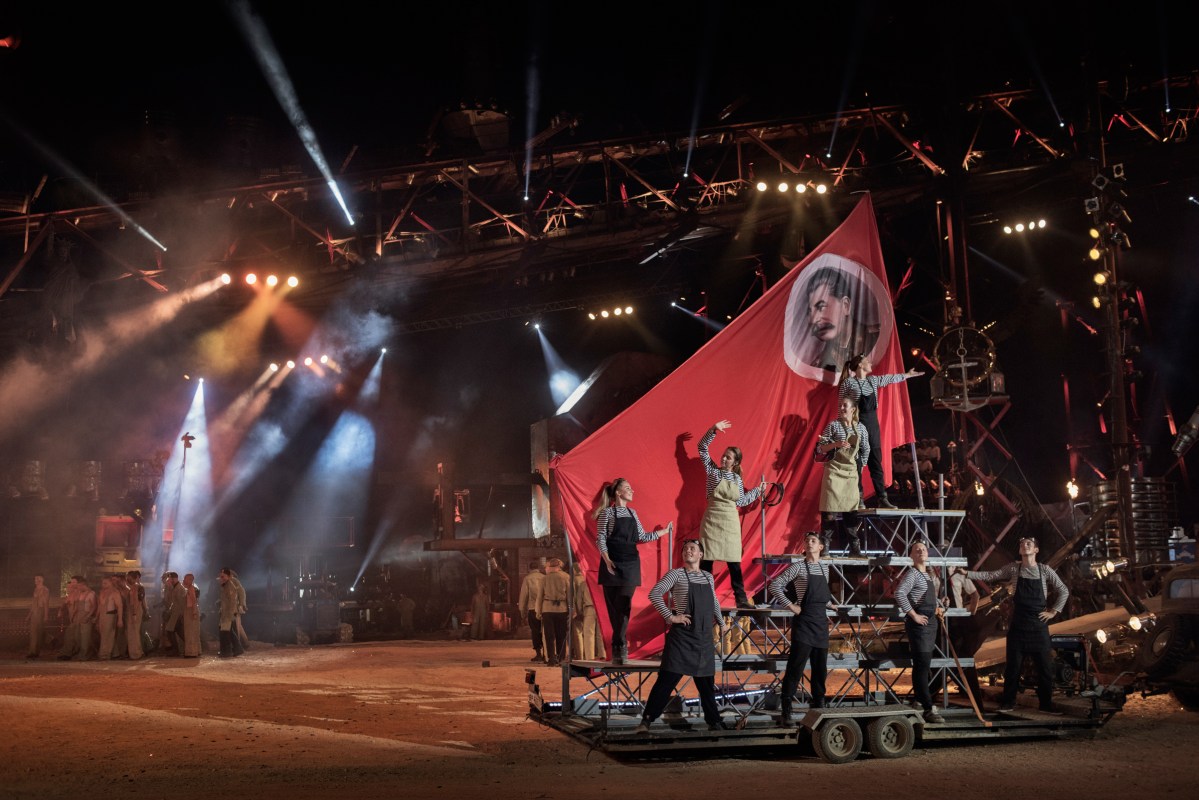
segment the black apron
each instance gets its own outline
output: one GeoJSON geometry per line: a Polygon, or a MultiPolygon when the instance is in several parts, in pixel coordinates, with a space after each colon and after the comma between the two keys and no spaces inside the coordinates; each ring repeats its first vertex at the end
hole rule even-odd
{"type": "Polygon", "coordinates": [[[857,406],[859,411],[859,418],[864,424],[867,417],[872,416],[877,417],[875,413],[878,407],[878,390],[868,395],[862,392],[862,382],[855,379],[859,393],[859,398],[857,402],[857,406]]]}
{"type": "Polygon", "coordinates": [[[801,613],[792,619],[792,636],[794,644],[802,644],[816,649],[827,650],[829,645],[828,619],[826,613],[827,604],[832,599],[827,581],[819,568],[813,573],[811,563],[805,559],[803,563],[807,577],[806,589],[801,605],[801,613]]]}
{"type": "Polygon", "coordinates": [[[662,671],[699,677],[709,677],[715,674],[715,648],[712,635],[714,617],[716,613],[709,584],[705,580],[703,584],[689,583],[686,612],[691,618],[691,625],[672,624],[667,633],[660,667],[662,671]]]}
{"type": "Polygon", "coordinates": [[[927,617],[929,621],[924,625],[920,625],[909,617],[905,617],[905,628],[911,651],[915,653],[931,653],[934,649],[938,624],[935,616],[937,603],[934,582],[926,576],[927,586],[925,594],[919,604],[914,607],[917,612],[927,617]]]}
{"type": "Polygon", "coordinates": [[[632,589],[641,585],[641,566],[637,547],[638,541],[637,524],[632,515],[624,517],[614,517],[613,529],[609,534],[606,542],[609,556],[615,568],[615,573],[609,571],[606,563],[601,560],[599,575],[600,586],[620,587],[626,589],[626,594],[632,594],[632,589]]]}
{"type": "Polygon", "coordinates": [[[1046,598],[1041,575],[1041,566],[1037,564],[1037,577],[1033,579],[1018,577],[1013,610],[1010,636],[1018,636],[1018,641],[1022,649],[1029,652],[1048,652],[1051,646],[1047,622],[1042,621],[1038,615],[1046,609],[1046,598]]]}

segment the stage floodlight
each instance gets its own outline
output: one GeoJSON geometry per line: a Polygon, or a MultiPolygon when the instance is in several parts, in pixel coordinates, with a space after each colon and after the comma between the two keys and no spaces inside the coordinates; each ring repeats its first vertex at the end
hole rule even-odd
{"type": "Polygon", "coordinates": [[[1047,225],[1047,221],[1044,219],[1039,219],[1037,222],[1037,227],[1040,229],[1044,229],[1047,225]]]}
{"type": "Polygon", "coordinates": [[[327,364],[329,359],[330,358],[326,355],[322,355],[319,360],[321,364],[327,364]]]}
{"type": "Polygon", "coordinates": [[[1097,214],[1100,209],[1100,202],[1097,196],[1084,199],[1084,208],[1086,213],[1091,214],[1097,214]]]}
{"type": "Polygon", "coordinates": [[[976,496],[983,496],[985,493],[985,488],[979,479],[974,482],[974,488],[976,496]]]}
{"type": "Polygon", "coordinates": [[[1096,641],[1100,644],[1105,644],[1109,638],[1108,634],[1105,629],[1100,628],[1094,632],[1094,637],[1096,641]]]}
{"type": "Polygon", "coordinates": [[[800,182],[795,187],[797,193],[801,194],[806,193],[808,187],[806,183],[800,182]]]}
{"type": "Polygon", "coordinates": [[[1015,226],[1015,231],[1019,233],[1024,232],[1025,228],[1024,223],[1017,223],[1015,226]]]}
{"type": "Polygon", "coordinates": [[[1093,277],[1093,282],[1098,286],[1102,286],[1108,284],[1108,273],[1102,271],[1094,274],[1093,277]]]}
{"type": "Polygon", "coordinates": [[[1004,225],[1003,227],[1003,231],[1004,233],[1009,235],[1013,233],[1013,228],[1009,225],[1004,225]]]}
{"type": "Polygon", "coordinates": [[[381,349],[381,353],[384,354],[385,354],[388,352],[386,347],[385,347],[381,349]]]}
{"type": "Polygon", "coordinates": [[[266,279],[266,284],[271,287],[277,286],[278,282],[278,278],[275,274],[270,274],[266,279]]]}
{"type": "Polygon", "coordinates": [[[288,360],[286,363],[286,367],[289,369],[294,369],[296,365],[295,366],[295,362],[292,360],[288,360]]]}
{"type": "Polygon", "coordinates": [[[279,365],[276,363],[272,362],[269,366],[270,371],[275,372],[279,371],[279,365]]]}
{"type": "Polygon", "coordinates": [[[630,306],[626,306],[624,310],[626,314],[632,314],[633,312],[633,308],[630,304],[630,306]]]}
{"type": "Polygon", "coordinates": [[[765,192],[768,188],[767,182],[762,181],[756,182],[756,188],[758,192],[765,192]]]}
{"type": "Polygon", "coordinates": [[[1102,258],[1103,252],[1100,247],[1097,246],[1092,248],[1088,251],[1088,255],[1089,259],[1093,261],[1097,261],[1102,258]]]}
{"type": "Polygon", "coordinates": [[[314,360],[310,357],[306,357],[303,362],[305,366],[311,366],[314,360]]]}
{"type": "Polygon", "coordinates": [[[289,277],[287,280],[287,285],[292,288],[298,287],[299,282],[298,278],[294,275],[289,277]]]}
{"type": "Polygon", "coordinates": [[[828,189],[828,185],[822,182],[817,184],[815,188],[818,194],[823,194],[827,193],[828,189]]]}
{"type": "Polygon", "coordinates": [[[223,273],[220,277],[221,282],[225,285],[229,285],[232,280],[232,276],[228,273],[223,273]]]}
{"type": "Polygon", "coordinates": [[[191,378],[189,374],[185,374],[184,373],[183,378],[185,381],[190,381],[191,378]]]}
{"type": "Polygon", "coordinates": [[[589,312],[587,317],[591,320],[595,320],[597,315],[593,312],[589,312]]]}
{"type": "Polygon", "coordinates": [[[1080,491],[1079,486],[1075,480],[1073,478],[1067,482],[1066,487],[1067,494],[1072,500],[1078,498],[1080,491]]]}
{"type": "Polygon", "coordinates": [[[1129,627],[1134,631],[1138,631],[1147,630],[1151,628],[1155,625],[1157,620],[1155,615],[1151,612],[1138,615],[1131,616],[1128,623],[1129,627]]]}
{"type": "Polygon", "coordinates": [[[789,184],[786,182],[780,182],[777,188],[780,193],[786,193],[789,189],[789,184]]]}
{"type": "Polygon", "coordinates": [[[621,307],[617,307],[613,309],[613,313],[615,316],[619,316],[623,314],[623,310],[621,307]]]}
{"type": "Polygon", "coordinates": [[[602,310],[600,314],[602,318],[607,318],[610,316],[609,311],[605,309],[606,310],[602,310]]]}
{"type": "Polygon", "coordinates": [[[257,277],[255,273],[249,273],[245,276],[245,280],[248,285],[254,285],[257,281],[257,277]]]}
{"type": "Polygon", "coordinates": [[[1090,238],[1097,240],[1101,237],[1101,232],[1097,228],[1092,227],[1088,231],[1090,238]]]}

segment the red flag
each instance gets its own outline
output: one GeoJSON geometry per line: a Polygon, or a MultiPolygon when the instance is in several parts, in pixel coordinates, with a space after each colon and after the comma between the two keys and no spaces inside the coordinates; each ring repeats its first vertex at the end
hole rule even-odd
{"type": "MultiPolygon", "coordinates": [[[[555,472],[564,522],[577,561],[582,565],[598,606],[603,596],[597,584],[599,557],[590,509],[603,483],[622,476],[636,489],[633,505],[647,531],[675,520],[674,555],[667,552],[667,539],[641,547],[642,585],[635,595],[628,636],[631,657],[659,652],[666,625],[648,601],[648,590],[678,559],[679,540],[696,536],[705,506],[705,474],[697,452],[698,441],[717,420],[731,419],[732,429],[717,436],[710,449],[714,460],[730,445],[743,449],[742,473],[748,490],[764,479],[785,484],[783,501],[765,511],[765,552],[797,552],[805,531],[819,528],[818,499],[822,468],[812,458],[815,441],[826,424],[836,417],[838,368],[855,352],[869,352],[877,374],[904,371],[872,204],[867,195],[833,234],[747,310],[646,395],[558,460],[555,472]]],[[[883,452],[914,439],[906,389],[902,383],[879,393],[883,452]]],[[[742,515],[743,567],[749,593],[762,587],[763,514],[756,503],[742,515]]],[[[719,595],[726,604],[729,594],[727,572],[719,563],[715,568],[719,595]]],[[[605,612],[599,614],[606,641],[611,641],[605,612]]],[[[890,481],[889,457],[883,460],[890,481]]]]}

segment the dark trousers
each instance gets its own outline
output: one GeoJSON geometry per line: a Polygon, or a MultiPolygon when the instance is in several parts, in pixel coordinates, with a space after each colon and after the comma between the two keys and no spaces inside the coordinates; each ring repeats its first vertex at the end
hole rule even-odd
{"type": "Polygon", "coordinates": [[[543,638],[541,621],[534,610],[530,610],[526,612],[526,619],[530,628],[532,645],[537,656],[541,656],[543,651],[543,638]]]}
{"type": "MultiPolygon", "coordinates": [[[[866,466],[870,474],[874,490],[877,497],[886,497],[887,487],[885,480],[882,459],[881,434],[876,411],[862,415],[860,420],[867,430],[870,444],[870,449],[866,466]]],[[[859,474],[859,489],[863,485],[859,474]]]]}
{"type": "Polygon", "coordinates": [[[622,587],[604,586],[603,588],[612,634],[610,657],[615,657],[618,651],[627,647],[626,637],[629,620],[631,615],[632,595],[622,593],[626,591],[622,587]]]}
{"type": "Polygon", "coordinates": [[[857,531],[857,536],[861,537],[859,544],[866,550],[867,544],[864,540],[864,530],[860,530],[861,519],[856,511],[850,512],[821,512],[821,520],[822,534],[826,540],[826,551],[835,549],[842,550],[848,548],[851,540],[857,531]]]}
{"type": "Polygon", "coordinates": [[[545,629],[546,646],[547,650],[546,655],[548,663],[555,663],[566,657],[566,639],[568,628],[568,615],[566,611],[556,612],[545,611],[542,616],[542,623],[545,629]]]}
{"type": "MultiPolygon", "coordinates": [[[[745,588],[743,575],[740,562],[725,562],[728,570],[732,587],[734,592],[735,602],[744,605],[748,605],[748,598],[745,588]]],[[[705,560],[701,560],[701,569],[708,572],[713,572],[713,561],[705,560]]]]}
{"type": "Polygon", "coordinates": [[[811,708],[820,708],[824,707],[828,649],[815,648],[805,644],[796,644],[793,631],[791,644],[781,689],[781,704],[783,713],[790,714],[793,697],[806,664],[810,661],[810,680],[811,708]]]}
{"type": "MultiPolygon", "coordinates": [[[[683,677],[682,674],[663,670],[658,673],[657,679],[646,702],[643,719],[648,722],[652,722],[661,716],[675,689],[683,677]]],[[[693,681],[698,691],[705,721],[710,725],[720,724],[720,713],[715,697],[714,676],[694,676],[693,681]]]]}
{"type": "Polygon", "coordinates": [[[913,651],[911,655],[912,659],[912,681],[913,689],[916,699],[924,710],[930,710],[933,706],[929,684],[930,669],[932,657],[932,652],[917,652],[913,651]]]}
{"type": "Polygon", "coordinates": [[[1002,698],[1003,706],[1014,705],[1019,686],[1024,657],[1029,656],[1033,658],[1037,674],[1037,691],[1040,709],[1052,709],[1052,667],[1051,654],[1048,648],[1027,649],[1022,646],[1019,632],[1009,631],[1006,643],[1006,660],[1002,698]]]}

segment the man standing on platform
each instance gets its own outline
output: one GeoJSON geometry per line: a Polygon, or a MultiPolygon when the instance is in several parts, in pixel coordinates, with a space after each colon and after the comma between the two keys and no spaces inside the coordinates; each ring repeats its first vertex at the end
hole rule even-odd
{"type": "Polygon", "coordinates": [[[1020,560],[995,571],[968,571],[965,577],[986,582],[1009,582],[1012,586],[1013,610],[1007,638],[1004,683],[999,711],[1014,710],[1024,656],[1031,655],[1036,666],[1039,708],[1042,712],[1055,713],[1052,698],[1053,685],[1052,678],[1051,645],[1047,623],[1060,614],[1069,597],[1068,588],[1053,569],[1036,561],[1039,550],[1036,540],[1025,536],[1018,541],[1020,560]],[[1048,603],[1052,594],[1053,604],[1048,603]]]}
{"type": "Polygon", "coordinates": [[[40,574],[34,576],[34,587],[28,620],[30,632],[28,658],[35,659],[39,657],[44,640],[45,625],[48,621],[49,613],[49,589],[44,584],[44,576],[40,574]]]}
{"type": "Polygon", "coordinates": [[[541,622],[536,611],[540,605],[545,576],[542,572],[539,560],[530,562],[528,573],[522,583],[518,601],[518,611],[527,622],[530,628],[532,644],[535,652],[532,662],[543,662],[543,636],[541,622]]]}

